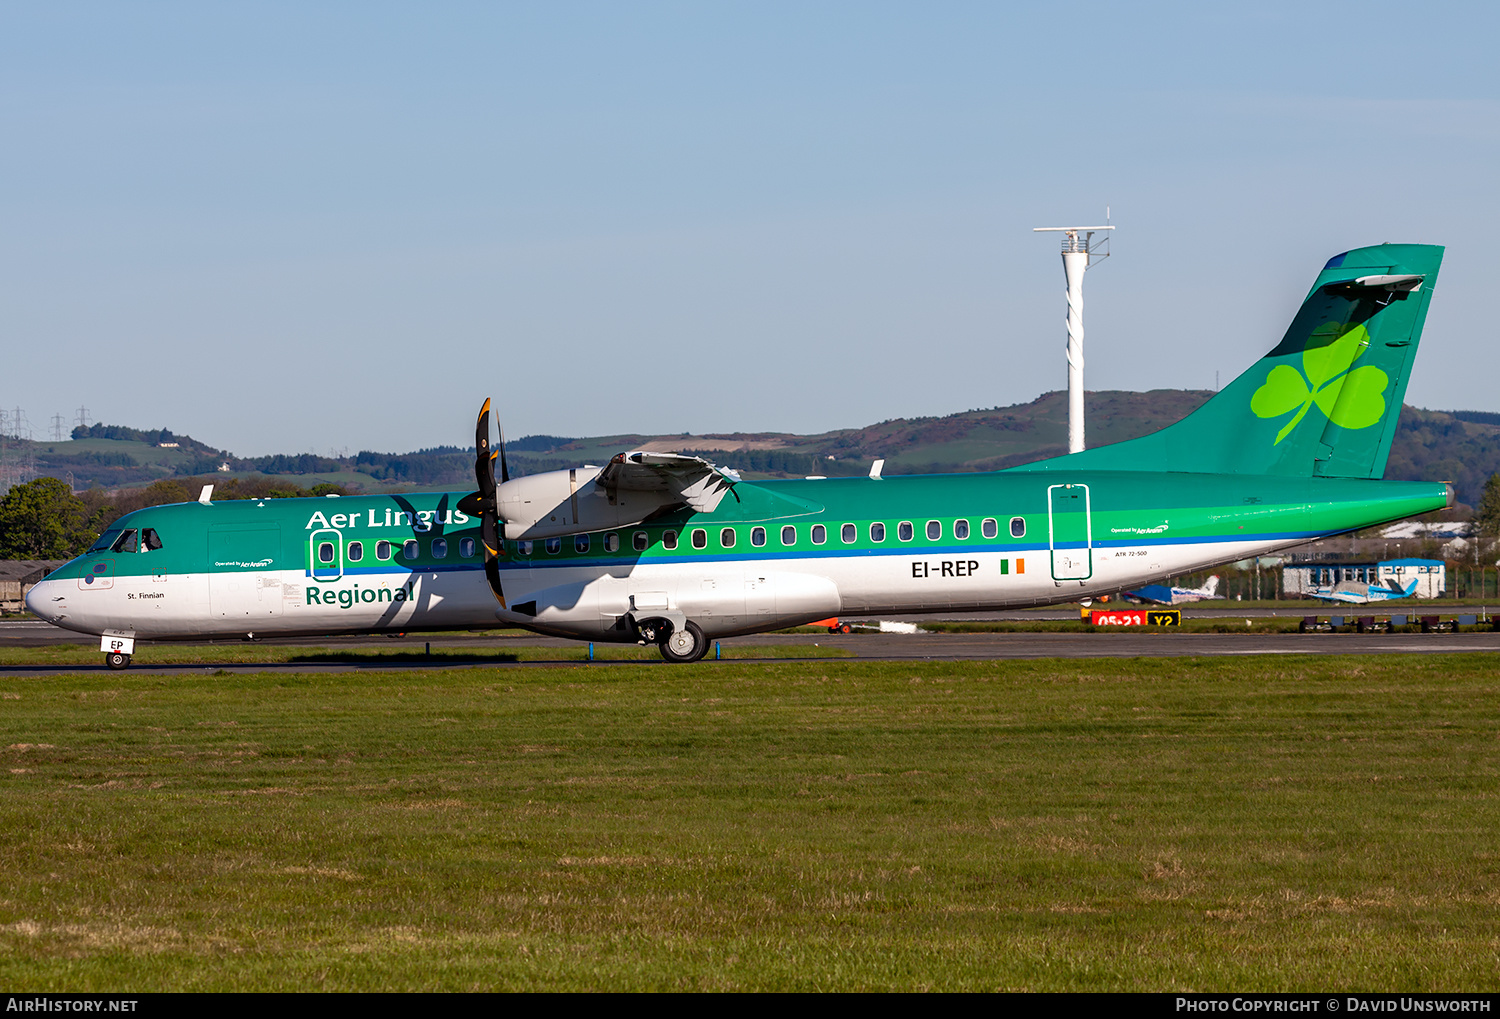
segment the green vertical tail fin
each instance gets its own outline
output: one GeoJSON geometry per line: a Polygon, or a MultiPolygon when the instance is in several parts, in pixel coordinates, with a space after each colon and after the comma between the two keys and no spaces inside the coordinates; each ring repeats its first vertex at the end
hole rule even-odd
{"type": "Polygon", "coordinates": [[[1378,478],[1383,474],[1443,252],[1441,246],[1387,244],[1348,251],[1328,261],[1279,345],[1188,417],[1154,434],[1012,469],[1018,471],[1084,469],[1378,478]]]}

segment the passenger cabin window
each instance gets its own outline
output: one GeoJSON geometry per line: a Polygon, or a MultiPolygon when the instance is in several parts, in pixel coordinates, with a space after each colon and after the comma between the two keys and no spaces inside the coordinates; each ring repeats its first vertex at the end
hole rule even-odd
{"type": "Polygon", "coordinates": [[[586,534],[580,534],[574,536],[574,542],[575,552],[581,554],[589,552],[591,542],[590,535],[586,534]]]}
{"type": "Polygon", "coordinates": [[[913,540],[914,535],[914,528],[912,523],[908,521],[903,521],[898,524],[898,539],[905,542],[913,540]]]}
{"type": "Polygon", "coordinates": [[[737,538],[736,532],[733,528],[727,527],[721,530],[720,540],[722,548],[734,548],[737,538]]]}
{"type": "Polygon", "coordinates": [[[826,529],[824,525],[818,524],[811,527],[811,539],[814,544],[820,545],[826,542],[826,529]]]}
{"type": "Polygon", "coordinates": [[[459,553],[462,558],[470,558],[474,556],[476,547],[475,540],[471,538],[462,538],[459,542],[459,553]]]}
{"type": "Polygon", "coordinates": [[[841,526],[841,539],[844,544],[852,544],[857,538],[857,526],[851,523],[847,523],[841,526]]]}
{"type": "Polygon", "coordinates": [[[929,520],[926,525],[926,537],[930,540],[937,540],[941,538],[942,534],[942,526],[940,522],[935,520],[929,520]]]}
{"type": "Polygon", "coordinates": [[[669,550],[675,550],[678,546],[678,532],[671,530],[663,531],[662,542],[664,549],[669,550]]]}
{"type": "Polygon", "coordinates": [[[885,538],[885,525],[880,522],[875,522],[870,525],[869,533],[872,542],[883,542],[885,538]]]}
{"type": "Polygon", "coordinates": [[[333,543],[329,542],[321,542],[318,547],[318,558],[321,563],[328,564],[333,563],[335,556],[335,551],[333,543]]]}
{"type": "Polygon", "coordinates": [[[969,522],[965,519],[960,519],[955,521],[954,526],[954,537],[959,540],[965,540],[969,538],[970,532],[970,527],[969,522]]]}
{"type": "Polygon", "coordinates": [[[518,549],[521,555],[530,557],[533,553],[533,542],[530,540],[524,540],[516,542],[518,549]]]}
{"type": "Polygon", "coordinates": [[[614,553],[619,551],[620,543],[618,532],[610,532],[605,535],[604,540],[604,550],[608,553],[614,553]]]}
{"type": "Polygon", "coordinates": [[[135,553],[138,547],[137,534],[137,529],[126,529],[116,540],[111,547],[112,551],[119,553],[135,553]]]}
{"type": "Polygon", "coordinates": [[[648,548],[649,542],[649,537],[647,531],[635,531],[632,537],[632,546],[635,551],[639,552],[644,551],[648,548]]]}
{"type": "Polygon", "coordinates": [[[404,559],[408,561],[413,561],[417,559],[419,555],[419,545],[417,539],[408,539],[403,544],[402,554],[404,559]]]}
{"type": "Polygon", "coordinates": [[[382,540],[377,542],[376,549],[376,556],[378,561],[386,561],[390,560],[392,553],[392,544],[388,541],[382,540]]]}
{"type": "Polygon", "coordinates": [[[756,547],[761,547],[765,545],[767,539],[766,528],[758,526],[752,528],[751,537],[752,545],[756,547]]]}
{"type": "Polygon", "coordinates": [[[985,539],[993,539],[997,537],[998,533],[998,524],[996,518],[985,518],[982,522],[982,534],[985,539]]]}
{"type": "Polygon", "coordinates": [[[1010,532],[1013,537],[1020,538],[1025,536],[1026,528],[1024,518],[1017,516],[1010,519],[1010,532]]]}
{"type": "Polygon", "coordinates": [[[162,543],[155,529],[146,528],[141,531],[141,551],[145,552],[157,550],[163,547],[162,543]]]}
{"type": "Polygon", "coordinates": [[[431,541],[431,550],[432,556],[436,559],[441,559],[446,558],[448,547],[446,539],[440,538],[436,538],[431,541]]]}
{"type": "Polygon", "coordinates": [[[781,531],[781,543],[785,546],[790,546],[795,544],[797,539],[795,526],[791,525],[785,525],[781,531]]]}
{"type": "Polygon", "coordinates": [[[691,536],[691,543],[693,548],[698,549],[705,549],[707,540],[705,529],[693,529],[691,536]]]}
{"type": "Polygon", "coordinates": [[[346,559],[350,562],[358,562],[362,560],[363,554],[362,542],[356,541],[352,541],[346,547],[346,559]]]}
{"type": "Polygon", "coordinates": [[[550,555],[559,554],[561,549],[561,538],[553,537],[545,540],[545,546],[546,552],[550,555]]]}

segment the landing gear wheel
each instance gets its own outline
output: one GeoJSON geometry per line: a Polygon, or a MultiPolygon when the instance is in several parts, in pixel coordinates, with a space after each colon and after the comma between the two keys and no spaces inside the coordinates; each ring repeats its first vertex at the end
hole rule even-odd
{"type": "Polygon", "coordinates": [[[695,623],[688,621],[683,628],[674,630],[660,644],[661,655],[669,662],[678,663],[690,663],[701,659],[707,651],[707,641],[702,631],[695,623]]]}
{"type": "Polygon", "coordinates": [[[106,665],[112,670],[123,670],[129,666],[132,655],[116,652],[106,654],[106,665]]]}

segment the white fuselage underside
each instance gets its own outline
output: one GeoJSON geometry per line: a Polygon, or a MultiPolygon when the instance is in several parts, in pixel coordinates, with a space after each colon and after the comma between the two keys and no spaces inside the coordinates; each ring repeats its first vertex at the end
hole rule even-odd
{"type": "Polygon", "coordinates": [[[638,618],[656,607],[683,615],[712,637],[780,628],[842,614],[931,613],[1022,607],[1099,596],[1213,565],[1267,553],[1295,543],[1284,541],[1195,542],[1091,549],[925,554],[829,555],[825,557],[728,559],[615,566],[511,563],[501,573],[508,609],[499,606],[480,567],[415,573],[400,568],[317,581],[302,571],[259,571],[115,577],[103,590],[72,580],[44,581],[33,589],[27,603],[40,616],[63,627],[93,634],[122,633],[145,639],[454,629],[521,626],[580,639],[635,640],[621,618],[634,609],[638,618]]]}

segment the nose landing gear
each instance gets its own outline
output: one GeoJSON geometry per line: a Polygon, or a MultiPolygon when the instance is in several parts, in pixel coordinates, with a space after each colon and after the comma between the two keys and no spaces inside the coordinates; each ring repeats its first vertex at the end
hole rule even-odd
{"type": "Polygon", "coordinates": [[[131,659],[131,655],[119,652],[106,653],[105,659],[107,667],[112,670],[123,670],[129,666],[131,659]]]}

